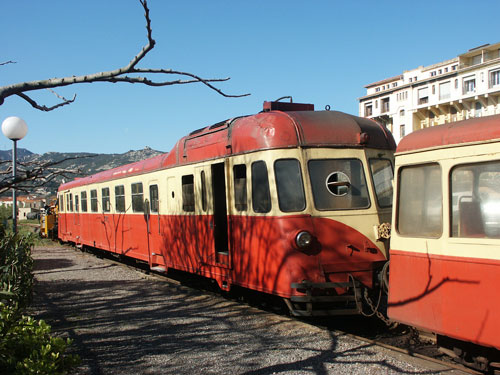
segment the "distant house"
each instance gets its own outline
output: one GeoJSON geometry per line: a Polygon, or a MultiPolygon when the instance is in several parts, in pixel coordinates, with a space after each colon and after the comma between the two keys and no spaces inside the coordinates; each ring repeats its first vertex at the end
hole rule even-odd
{"type": "MultiPolygon", "coordinates": [[[[41,209],[45,204],[45,200],[46,199],[32,196],[17,196],[18,218],[19,220],[27,219],[28,213],[39,213],[41,209]]],[[[12,207],[13,202],[11,197],[0,197],[0,206],[12,207]]]]}

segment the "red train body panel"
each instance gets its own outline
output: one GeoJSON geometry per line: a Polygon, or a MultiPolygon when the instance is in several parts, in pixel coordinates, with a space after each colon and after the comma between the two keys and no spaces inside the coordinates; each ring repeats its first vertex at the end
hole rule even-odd
{"type": "MultiPolygon", "coordinates": [[[[356,312],[353,288],[372,288],[378,271],[387,259],[386,244],[374,235],[374,228],[390,218],[390,203],[381,208],[379,194],[389,194],[381,176],[389,170],[395,143],[390,134],[375,122],[338,112],[301,110],[311,107],[281,102],[293,112],[273,110],[222,122],[196,131],[178,141],[169,153],[66,183],[59,188],[60,206],[59,238],[79,245],[93,247],[142,260],[157,268],[182,270],[215,279],[223,290],[236,285],[283,297],[298,305],[293,308],[296,314],[332,314],[334,309],[318,311],[311,305],[329,303],[348,306],[342,311],[356,312]],[[141,183],[140,199],[145,201],[145,212],[134,212],[134,185],[141,183]],[[309,174],[314,163],[330,163],[332,170],[314,169],[316,181],[309,174]],[[118,190],[123,188],[127,209],[118,213],[118,190]],[[146,189],[155,186],[159,198],[146,189]],[[88,207],[94,193],[94,212],[88,207]],[[297,239],[301,236],[306,239],[303,244],[297,239]],[[342,173],[344,180],[336,180],[342,173]],[[85,193],[85,213],[83,207],[85,193]]],[[[266,106],[275,109],[275,102],[266,106]]]]}

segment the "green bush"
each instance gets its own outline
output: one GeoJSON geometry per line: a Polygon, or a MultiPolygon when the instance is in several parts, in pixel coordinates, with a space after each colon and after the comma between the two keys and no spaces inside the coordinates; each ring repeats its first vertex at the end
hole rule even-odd
{"type": "Polygon", "coordinates": [[[0,225],[0,299],[7,303],[15,303],[21,307],[27,306],[31,300],[33,287],[33,261],[31,255],[31,248],[33,244],[33,236],[20,236],[5,232],[4,228],[0,225]]]}
{"type": "Polygon", "coordinates": [[[35,374],[39,375],[60,374],[64,374],[79,363],[78,356],[65,354],[66,349],[71,343],[71,339],[63,340],[65,339],[50,336],[50,326],[46,324],[43,320],[36,320],[31,317],[23,316],[19,316],[19,310],[14,306],[10,306],[0,303],[0,374],[17,374],[21,375],[35,374]]]}
{"type": "Polygon", "coordinates": [[[67,348],[72,341],[50,336],[50,326],[42,320],[36,320],[31,317],[22,315],[22,309],[28,305],[31,300],[33,287],[33,260],[31,256],[31,249],[33,245],[34,236],[6,233],[4,229],[0,224],[0,374],[17,374],[21,375],[34,374],[41,375],[64,374],[79,363],[79,356],[64,354],[67,348]]]}

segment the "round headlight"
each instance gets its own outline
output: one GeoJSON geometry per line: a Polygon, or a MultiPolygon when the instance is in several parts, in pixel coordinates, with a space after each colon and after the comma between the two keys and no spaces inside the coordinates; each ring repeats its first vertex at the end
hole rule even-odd
{"type": "Polygon", "coordinates": [[[303,249],[308,247],[312,244],[313,238],[311,234],[309,232],[305,231],[300,231],[297,235],[295,240],[297,245],[300,249],[303,249]]]}

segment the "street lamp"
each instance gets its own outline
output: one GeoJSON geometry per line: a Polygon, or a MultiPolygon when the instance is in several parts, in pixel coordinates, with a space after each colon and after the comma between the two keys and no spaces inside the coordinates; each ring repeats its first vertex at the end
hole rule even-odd
{"type": "Polygon", "coordinates": [[[2,131],[5,136],[13,141],[12,164],[12,168],[13,184],[12,188],[13,208],[13,234],[17,233],[17,201],[15,184],[16,180],[17,156],[17,141],[25,137],[27,133],[28,129],[26,122],[22,119],[18,117],[13,116],[5,119],[2,123],[2,131]]]}

